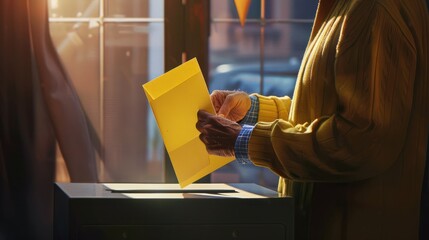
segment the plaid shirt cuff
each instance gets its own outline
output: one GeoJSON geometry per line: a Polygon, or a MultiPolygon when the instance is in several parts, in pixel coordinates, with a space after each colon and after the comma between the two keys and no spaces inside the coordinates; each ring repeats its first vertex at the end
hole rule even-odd
{"type": "Polygon", "coordinates": [[[259,110],[259,101],[257,97],[255,96],[250,96],[251,103],[251,107],[250,108],[243,119],[238,123],[241,125],[246,125],[244,124],[250,125],[254,125],[257,123],[259,110]]]}
{"type": "Polygon", "coordinates": [[[250,125],[244,125],[241,130],[236,140],[235,145],[234,147],[236,160],[240,163],[243,164],[251,163],[249,159],[248,152],[248,145],[254,126],[250,125]]]}

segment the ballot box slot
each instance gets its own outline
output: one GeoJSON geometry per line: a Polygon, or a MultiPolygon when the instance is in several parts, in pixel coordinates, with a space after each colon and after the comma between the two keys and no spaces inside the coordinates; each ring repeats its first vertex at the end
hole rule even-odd
{"type": "Polygon", "coordinates": [[[106,190],[111,192],[112,193],[137,193],[148,194],[152,193],[156,194],[165,193],[184,193],[182,194],[191,193],[196,193],[215,194],[232,193],[236,193],[238,192],[234,189],[122,189],[118,190],[112,189],[106,189],[106,190]]]}

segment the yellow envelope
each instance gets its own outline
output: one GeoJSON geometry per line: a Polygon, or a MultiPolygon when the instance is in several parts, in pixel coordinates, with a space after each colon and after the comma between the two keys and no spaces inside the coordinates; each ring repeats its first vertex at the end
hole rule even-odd
{"type": "Polygon", "coordinates": [[[202,73],[196,58],[194,58],[143,85],[144,90],[152,109],[169,155],[180,186],[184,187],[190,184],[232,161],[235,158],[229,157],[221,157],[208,154],[204,145],[199,138],[200,133],[196,128],[198,110],[202,109],[211,113],[215,113],[202,73]]]}

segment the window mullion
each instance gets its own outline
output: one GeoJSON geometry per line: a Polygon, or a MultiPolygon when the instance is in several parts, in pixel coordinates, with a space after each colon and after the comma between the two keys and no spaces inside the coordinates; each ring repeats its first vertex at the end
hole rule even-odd
{"type": "Polygon", "coordinates": [[[260,27],[260,94],[264,94],[264,73],[265,53],[265,6],[265,0],[261,0],[261,4],[260,19],[261,22],[260,27]]]}
{"type": "MultiPolygon", "coordinates": [[[[98,20],[99,26],[99,85],[100,83],[99,90],[99,112],[100,120],[99,118],[100,130],[100,137],[101,145],[103,146],[105,142],[104,135],[105,137],[104,128],[104,79],[105,75],[104,70],[105,58],[104,60],[105,55],[104,51],[105,47],[104,21],[105,13],[104,8],[105,10],[105,0],[100,0],[99,11],[99,16],[98,20]]],[[[100,158],[103,163],[105,155],[104,148],[101,148],[100,153],[100,158]]],[[[100,164],[100,174],[104,175],[104,170],[103,164],[100,164]]],[[[100,176],[100,179],[104,179],[104,176],[100,176]]]]}

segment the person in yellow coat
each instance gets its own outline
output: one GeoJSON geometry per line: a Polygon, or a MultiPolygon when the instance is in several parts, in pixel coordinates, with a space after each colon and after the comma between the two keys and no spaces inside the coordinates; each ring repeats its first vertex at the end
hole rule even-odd
{"type": "Polygon", "coordinates": [[[293,196],[296,201],[296,239],[334,240],[339,239],[388,239],[418,240],[419,231],[419,211],[429,125],[429,18],[425,0],[320,0],[313,28],[298,76],[293,98],[265,96],[234,91],[215,91],[210,95],[217,113],[213,115],[201,110],[198,114],[197,129],[201,132],[200,139],[204,142],[209,153],[224,156],[235,156],[238,161],[269,168],[280,176],[279,189],[281,193],[293,196]]]}

